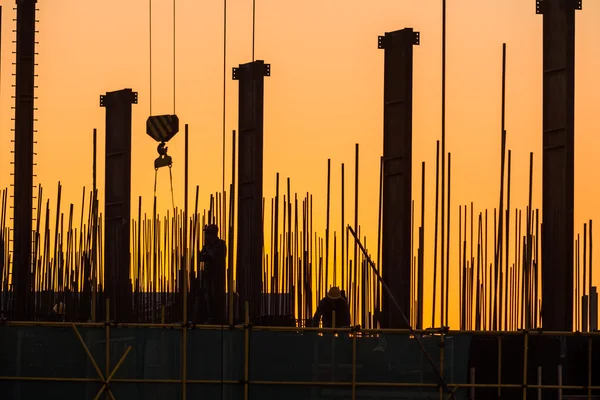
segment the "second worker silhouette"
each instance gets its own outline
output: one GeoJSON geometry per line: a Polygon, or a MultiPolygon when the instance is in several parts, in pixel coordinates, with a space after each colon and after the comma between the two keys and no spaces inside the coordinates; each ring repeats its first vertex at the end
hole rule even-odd
{"type": "Polygon", "coordinates": [[[207,323],[220,325],[225,323],[225,272],[226,253],[227,253],[225,241],[220,239],[218,236],[219,229],[217,225],[212,224],[204,226],[205,238],[205,243],[199,255],[199,261],[204,262],[204,270],[202,276],[203,285],[205,290],[208,318],[207,323]]]}

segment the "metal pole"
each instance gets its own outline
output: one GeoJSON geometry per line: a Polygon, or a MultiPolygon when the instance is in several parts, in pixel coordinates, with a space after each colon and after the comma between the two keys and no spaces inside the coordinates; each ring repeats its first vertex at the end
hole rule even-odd
{"type": "Polygon", "coordinates": [[[500,387],[502,380],[502,336],[498,336],[498,367],[497,365],[498,373],[498,391],[497,396],[500,400],[501,396],[501,385],[500,387]]]}
{"type": "Polygon", "coordinates": [[[188,276],[188,270],[187,266],[188,260],[188,256],[187,252],[188,246],[187,228],[188,208],[188,169],[189,165],[188,158],[188,141],[189,133],[188,124],[185,124],[185,133],[184,180],[184,218],[183,225],[184,245],[183,254],[184,258],[182,267],[183,271],[182,297],[183,309],[182,348],[182,399],[186,400],[186,388],[187,366],[187,327],[188,319],[187,310],[188,306],[187,301],[188,284],[187,280],[188,276]]]}
{"type": "Polygon", "coordinates": [[[528,331],[524,331],[524,346],[523,353],[524,351],[523,362],[523,380],[522,387],[523,385],[522,394],[522,400],[526,400],[527,394],[527,373],[528,351],[528,331]]]}
{"type": "Polygon", "coordinates": [[[431,327],[433,328],[435,325],[436,299],[437,270],[438,232],[438,214],[439,210],[438,206],[439,196],[439,156],[440,144],[437,140],[436,147],[436,183],[435,206],[434,239],[434,248],[433,271],[433,290],[432,313],[432,322],[431,327]]]}
{"type": "MultiPolygon", "coordinates": [[[[330,182],[331,176],[331,159],[328,159],[327,168],[327,210],[326,214],[325,247],[325,290],[328,290],[329,284],[329,240],[330,210],[330,198],[331,186],[330,182]]],[[[291,236],[291,231],[287,233],[291,236]]],[[[291,215],[290,220],[291,222],[291,215]]],[[[288,251],[289,254],[289,248],[288,251]]]]}
{"type": "Polygon", "coordinates": [[[440,286],[442,289],[440,300],[441,309],[440,314],[440,324],[442,327],[444,323],[443,314],[443,308],[444,300],[443,296],[444,278],[444,238],[445,234],[444,230],[445,220],[445,172],[446,134],[445,130],[446,112],[446,0],[442,0],[442,102],[441,121],[442,125],[441,129],[442,133],[441,144],[441,216],[440,227],[441,231],[440,254],[441,279],[440,286]]]}
{"type": "Polygon", "coordinates": [[[244,399],[248,400],[249,396],[249,388],[248,384],[249,378],[249,305],[247,300],[245,303],[244,335],[244,399]]]}
{"type": "Polygon", "coordinates": [[[236,154],[236,131],[233,129],[232,136],[232,180],[230,192],[230,219],[228,247],[228,297],[229,301],[228,305],[229,325],[233,325],[234,317],[233,294],[234,289],[233,278],[233,273],[234,265],[233,261],[234,249],[233,250],[234,242],[235,200],[235,174],[236,170],[235,166],[236,154]]]}
{"type": "Polygon", "coordinates": [[[424,272],[424,258],[425,250],[424,252],[425,224],[425,194],[426,196],[425,187],[425,162],[422,162],[422,171],[421,204],[421,228],[419,234],[419,257],[417,277],[418,281],[417,297],[418,301],[417,328],[422,330],[423,326],[423,314],[424,306],[423,308],[424,272]]]}
{"type": "MultiPolygon", "coordinates": [[[[107,298],[105,302],[106,325],[105,330],[105,376],[109,377],[110,373],[110,323],[109,325],[110,319],[110,298],[107,298]]],[[[107,392],[106,397],[108,400],[109,396],[109,392],[107,392]]]]}
{"type": "Polygon", "coordinates": [[[97,212],[97,205],[98,201],[97,194],[97,184],[96,180],[97,172],[97,129],[93,128],[93,162],[92,169],[93,191],[93,201],[92,205],[93,209],[92,214],[92,255],[91,259],[92,289],[92,299],[91,316],[92,322],[96,322],[96,312],[97,290],[97,281],[98,271],[96,270],[97,264],[97,251],[96,247],[97,239],[97,221],[98,217],[97,212]]]}
{"type": "Polygon", "coordinates": [[[357,347],[357,334],[356,330],[351,331],[352,337],[352,400],[356,400],[356,377],[357,347]]]}
{"type": "MultiPolygon", "coordinates": [[[[541,386],[542,384],[542,368],[543,367],[539,366],[537,368],[537,382],[538,386],[541,386]]],[[[537,392],[537,398],[538,400],[542,400],[542,391],[541,387],[538,387],[537,392]]]]}
{"type": "MultiPolygon", "coordinates": [[[[445,335],[443,334],[441,335],[440,336],[440,345],[439,343],[440,351],[439,372],[440,379],[444,380],[443,379],[444,359],[444,343],[445,335]]],[[[440,400],[444,399],[443,398],[443,389],[444,389],[441,385],[439,388],[439,394],[440,400]]],[[[443,262],[442,265],[443,267],[443,262]]]]}
{"type": "MultiPolygon", "coordinates": [[[[475,368],[470,368],[470,381],[471,385],[474,385],[475,383],[475,368]]],[[[476,387],[472,386],[470,388],[470,399],[473,400],[475,399],[475,388],[476,387]]]]}
{"type": "Polygon", "coordinates": [[[592,400],[591,394],[591,390],[590,388],[592,385],[592,335],[588,336],[588,374],[587,385],[588,387],[587,392],[588,396],[588,400],[592,400]]]}
{"type": "Polygon", "coordinates": [[[562,400],[562,365],[558,365],[557,367],[557,371],[558,377],[557,376],[558,382],[558,400],[562,400]]]}
{"type": "MultiPolygon", "coordinates": [[[[354,221],[354,230],[358,232],[358,222],[359,200],[359,145],[357,142],[355,145],[355,196],[354,221]]],[[[352,293],[351,302],[352,300],[356,306],[357,302],[357,287],[356,283],[358,279],[357,274],[358,254],[358,250],[356,241],[354,246],[353,271],[353,279],[350,281],[355,283],[351,289],[352,293]]],[[[353,312],[354,321],[357,321],[356,312],[353,312]]]]}

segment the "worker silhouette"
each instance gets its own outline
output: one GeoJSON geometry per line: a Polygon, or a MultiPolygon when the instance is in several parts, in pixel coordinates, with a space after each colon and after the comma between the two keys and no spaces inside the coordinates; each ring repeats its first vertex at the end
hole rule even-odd
{"type": "Polygon", "coordinates": [[[219,239],[218,234],[219,229],[216,225],[213,224],[204,226],[205,238],[205,244],[199,255],[199,261],[204,262],[204,269],[202,281],[205,290],[206,302],[208,317],[207,323],[214,324],[222,324],[225,320],[225,271],[226,249],[225,241],[219,239]]]}
{"type": "Polygon", "coordinates": [[[333,327],[333,313],[335,310],[335,327],[346,327],[350,326],[350,312],[347,300],[342,296],[339,288],[334,286],[330,288],[330,289],[326,296],[321,300],[313,317],[313,326],[318,327],[319,323],[322,317],[322,324],[324,328],[329,328],[333,327]]]}
{"type": "Polygon", "coordinates": [[[53,312],[51,317],[53,321],[58,322],[63,322],[65,321],[66,313],[66,307],[64,303],[60,302],[56,304],[55,304],[52,310],[53,312]]]}

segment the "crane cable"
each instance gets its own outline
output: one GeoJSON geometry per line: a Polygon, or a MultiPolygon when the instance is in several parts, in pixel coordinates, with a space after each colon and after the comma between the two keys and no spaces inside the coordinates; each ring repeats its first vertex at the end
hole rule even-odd
{"type": "MultiPolygon", "coordinates": [[[[176,115],[176,39],[176,0],[173,0],[173,114],[176,115]]],[[[152,0],[149,0],[149,95],[150,93],[149,102],[149,115],[152,116],[152,0]]],[[[172,165],[169,165],[170,187],[173,212],[175,217],[174,193],[173,188],[172,165]]],[[[155,167],[154,190],[154,196],[156,199],[157,185],[157,176],[158,168],[155,167]]]]}

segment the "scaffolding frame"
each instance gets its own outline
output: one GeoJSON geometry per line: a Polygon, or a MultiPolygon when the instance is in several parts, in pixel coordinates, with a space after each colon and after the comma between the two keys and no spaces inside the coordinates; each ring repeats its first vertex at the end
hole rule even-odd
{"type": "MultiPolygon", "coordinates": [[[[187,384],[199,384],[244,385],[244,399],[249,399],[249,385],[300,386],[327,387],[350,387],[352,391],[352,400],[356,399],[358,387],[397,388],[439,388],[439,398],[443,399],[448,397],[440,384],[417,382],[357,382],[357,338],[361,335],[380,335],[385,334],[410,335],[409,329],[363,329],[359,326],[346,328],[288,327],[253,326],[249,322],[248,306],[246,308],[245,323],[231,326],[211,325],[196,325],[176,323],[115,323],[110,321],[109,307],[107,303],[106,322],[69,323],[71,322],[3,321],[0,326],[23,327],[43,327],[72,328],[97,374],[99,378],[0,376],[0,381],[47,382],[96,382],[102,385],[95,398],[99,400],[104,393],[110,399],[115,398],[110,388],[110,383],[147,383],[178,384],[182,385],[182,398],[185,399],[187,384]],[[184,356],[181,360],[181,379],[157,379],[113,378],[132,349],[128,347],[112,370],[110,368],[110,331],[117,326],[123,328],[158,328],[182,331],[182,345],[183,354],[187,354],[187,330],[244,330],[244,353],[243,380],[231,380],[187,379],[187,364],[184,356]],[[250,348],[250,330],[261,331],[330,334],[348,334],[352,341],[352,381],[284,381],[250,380],[249,374],[250,348]],[[103,374],[77,328],[105,328],[106,352],[106,367],[103,374]]],[[[482,384],[472,383],[447,383],[451,390],[483,388],[497,388],[499,396],[502,389],[522,389],[525,400],[529,389],[572,390],[587,390],[587,398],[592,400],[592,390],[600,390],[600,386],[592,386],[592,337],[600,336],[600,332],[548,332],[540,330],[506,331],[483,331],[449,330],[442,328],[413,331],[418,335],[439,337],[440,356],[439,367],[443,376],[444,357],[446,337],[463,335],[497,337],[498,343],[498,382],[482,384]],[[528,358],[528,340],[530,336],[574,336],[587,337],[588,368],[587,375],[587,386],[563,385],[562,381],[557,385],[530,384],[527,380],[528,358]],[[509,384],[501,382],[502,362],[502,338],[509,336],[523,336],[523,384],[509,384]]]]}

